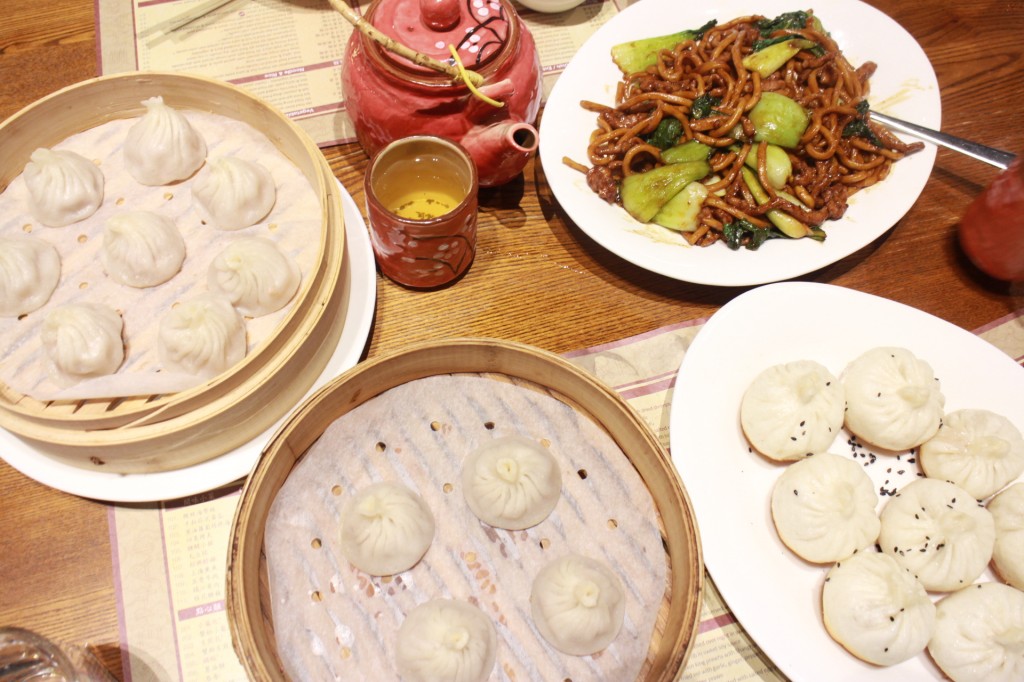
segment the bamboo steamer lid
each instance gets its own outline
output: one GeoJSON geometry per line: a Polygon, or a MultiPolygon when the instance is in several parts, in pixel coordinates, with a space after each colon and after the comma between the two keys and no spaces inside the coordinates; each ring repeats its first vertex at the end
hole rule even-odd
{"type": "Polygon", "coordinates": [[[5,163],[0,169],[0,191],[21,173],[35,148],[52,146],[78,133],[116,119],[140,117],[146,111],[141,101],[160,95],[170,107],[218,114],[244,122],[262,132],[306,177],[319,201],[322,227],[315,269],[305,277],[290,310],[269,338],[233,368],[191,389],[164,395],[144,395],[105,399],[42,401],[26,396],[0,381],[0,425],[54,458],[73,465],[121,473],[153,472],[181,468],[215,457],[245,443],[266,430],[300,400],[327,363],[339,339],[344,315],[338,312],[348,298],[340,275],[344,249],[344,224],[340,189],[327,162],[307,134],[268,103],[231,84],[195,75],[155,72],[141,72],[100,77],[69,86],[33,103],[0,124],[0,145],[5,151],[5,163]]]}
{"type": "Polygon", "coordinates": [[[601,426],[627,456],[652,495],[659,517],[668,565],[668,581],[645,666],[644,682],[669,682],[681,675],[695,637],[702,603],[704,572],[698,528],[689,498],[666,452],[639,415],[615,392],[590,375],[554,354],[530,346],[492,339],[457,339],[417,344],[395,354],[365,361],[325,385],[293,412],[271,440],[245,484],[234,516],[227,570],[227,610],[234,648],[251,679],[284,681],[288,678],[277,655],[264,538],[270,507],[293,468],[332,422],[387,390],[418,379],[447,374],[476,374],[530,384],[571,406],[601,426]]]}

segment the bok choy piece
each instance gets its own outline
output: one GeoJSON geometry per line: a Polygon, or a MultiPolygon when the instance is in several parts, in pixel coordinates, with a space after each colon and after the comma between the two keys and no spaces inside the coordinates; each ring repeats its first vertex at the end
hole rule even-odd
{"type": "Polygon", "coordinates": [[[710,172],[710,165],[705,161],[692,161],[681,163],[674,163],[658,167],[646,172],[626,176],[621,182],[620,195],[624,209],[637,220],[646,223],[650,221],[667,202],[689,183],[704,177],[710,172]]]}
{"type": "MultiPolygon", "coordinates": [[[[775,209],[767,211],[766,215],[770,222],[784,234],[789,237],[796,239],[812,235],[812,230],[802,222],[782,211],[775,209]]],[[[741,171],[743,179],[758,205],[763,205],[769,201],[769,196],[761,185],[755,172],[744,166],[741,171]]]]}
{"type": "MultiPolygon", "coordinates": [[[[766,148],[766,175],[770,185],[777,190],[785,186],[792,174],[792,161],[784,149],[775,145],[768,144],[766,148]]],[[[745,165],[756,171],[758,164],[758,145],[753,145],[744,160],[745,165]]]]}
{"type": "Polygon", "coordinates": [[[809,40],[798,38],[791,38],[779,42],[775,42],[759,50],[753,52],[742,59],[742,64],[746,69],[758,72],[762,78],[766,78],[783,66],[802,50],[816,47],[817,43],[809,40]]]}
{"type": "Polygon", "coordinates": [[[749,113],[749,118],[756,128],[755,140],[763,141],[786,148],[795,148],[808,125],[810,117],[800,104],[785,95],[770,91],[762,92],[759,100],[749,113]]]}
{"type": "Polygon", "coordinates": [[[632,73],[643,70],[656,63],[658,53],[664,49],[672,49],[678,44],[687,40],[697,40],[708,30],[717,24],[717,20],[711,20],[702,27],[692,30],[685,30],[670,34],[635,40],[614,45],[611,49],[612,58],[614,62],[624,74],[632,73]]]}
{"type": "Polygon", "coordinates": [[[662,151],[661,156],[661,160],[665,163],[677,163],[691,161],[706,161],[709,157],[712,151],[711,147],[696,140],[690,140],[688,141],[671,147],[662,151]]]}
{"type": "Polygon", "coordinates": [[[691,232],[697,229],[698,223],[698,215],[708,194],[708,189],[702,182],[694,181],[688,184],[667,202],[662,207],[654,216],[651,222],[676,231],[691,232]]]}

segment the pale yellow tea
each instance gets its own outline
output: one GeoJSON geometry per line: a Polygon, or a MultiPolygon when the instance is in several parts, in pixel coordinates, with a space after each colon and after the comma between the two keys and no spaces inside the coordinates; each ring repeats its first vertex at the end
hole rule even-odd
{"type": "Polygon", "coordinates": [[[404,218],[416,220],[427,220],[439,217],[453,211],[465,198],[467,190],[462,173],[454,172],[448,160],[433,155],[414,155],[391,164],[375,183],[378,197],[382,204],[393,213],[404,218]]]}

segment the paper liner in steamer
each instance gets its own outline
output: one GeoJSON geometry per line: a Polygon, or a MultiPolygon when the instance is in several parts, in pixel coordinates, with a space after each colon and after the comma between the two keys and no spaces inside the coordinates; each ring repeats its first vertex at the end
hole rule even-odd
{"type": "Polygon", "coordinates": [[[0,186],[6,187],[19,174],[34,148],[54,145],[75,133],[114,119],[139,116],[145,111],[140,101],[159,94],[171,107],[221,114],[247,123],[263,133],[306,177],[319,200],[322,228],[315,268],[305,276],[292,308],[268,339],[232,369],[192,389],[169,394],[130,396],[122,398],[40,402],[28,397],[0,382],[0,424],[47,453],[68,463],[84,467],[101,466],[112,471],[132,472],[174,469],[211,458],[241,444],[267,428],[299,400],[325,364],[340,334],[341,317],[323,313],[337,310],[346,295],[339,277],[344,253],[343,214],[333,174],[322,155],[302,130],[266,103],[235,86],[200,77],[179,74],[141,73],[97,78],[66,88],[36,102],[0,125],[0,137],[12,163],[0,169],[0,186]]]}
{"type": "MultiPolygon", "coordinates": [[[[436,375],[483,373],[509,389],[524,390],[561,403],[598,425],[625,455],[626,464],[646,487],[657,508],[662,535],[657,544],[668,565],[668,589],[663,589],[660,603],[642,605],[657,616],[654,635],[644,645],[646,654],[638,680],[672,680],[684,665],[699,615],[703,575],[698,535],[686,495],[665,454],[643,422],[619,396],[587,374],[557,357],[533,348],[500,341],[467,339],[419,346],[390,357],[362,363],[316,394],[292,416],[271,442],[246,485],[235,520],[228,574],[229,620],[238,654],[253,679],[288,679],[279,660],[273,624],[273,608],[267,590],[266,546],[264,539],[273,499],[312,445],[336,419],[391,388],[436,375]]],[[[553,559],[563,544],[555,530],[560,520],[552,519],[546,550],[530,532],[482,531],[485,543],[553,559]],[[505,534],[511,544],[494,543],[495,535],[505,534]]],[[[444,559],[450,569],[472,576],[463,583],[497,581],[496,592],[502,592],[501,578],[483,574],[489,570],[481,552],[475,558],[463,550],[444,559]]],[[[434,396],[425,411],[440,410],[441,415],[426,425],[447,439],[453,431],[450,421],[446,427],[445,401],[434,396]]],[[[449,490],[439,479],[430,482],[447,504],[465,504],[456,478],[449,490]]],[[[409,590],[404,574],[384,582],[363,577],[363,587],[380,586],[389,591],[409,590]]],[[[597,513],[601,528],[586,527],[587,533],[616,532],[604,525],[617,514],[601,508],[597,513]]],[[[492,432],[482,419],[473,437],[492,437],[508,426],[495,419],[492,432]]],[[[566,463],[563,470],[565,489],[577,482],[587,483],[566,463]]],[[[435,512],[440,531],[453,522],[447,512],[435,512]]],[[[332,487],[323,485],[318,493],[330,502],[332,487]]],[[[586,539],[579,538],[573,549],[587,553],[586,539]]],[[[332,588],[329,584],[318,597],[329,600],[332,588]]],[[[466,521],[481,526],[465,507],[466,521]]],[[[575,680],[593,677],[577,671],[575,680]]],[[[525,598],[528,613],[528,589],[516,599],[525,598]]],[[[313,540],[302,534],[299,544],[313,540]]],[[[322,548],[331,540],[321,537],[322,548]]],[[[426,476],[441,476],[423,469],[426,476]]],[[[306,596],[313,603],[312,589],[306,596]]]]}

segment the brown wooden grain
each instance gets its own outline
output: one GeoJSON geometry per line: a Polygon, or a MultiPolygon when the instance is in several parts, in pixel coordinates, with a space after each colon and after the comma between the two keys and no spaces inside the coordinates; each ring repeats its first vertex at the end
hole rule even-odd
{"type": "MultiPolygon", "coordinates": [[[[516,183],[482,193],[478,255],[466,278],[449,289],[416,293],[379,278],[377,313],[368,352],[372,356],[393,352],[413,342],[461,336],[497,337],[527,343],[558,353],[607,342],[676,322],[705,318],[743,290],[706,287],[677,282],[632,266],[597,245],[565,216],[545,184],[541,164],[533,162],[516,183]]],[[[120,677],[122,673],[106,506],[48,489],[0,462],[0,523],[0,621],[36,628],[45,634],[99,645],[103,662],[120,677]]],[[[966,261],[954,240],[958,222],[970,200],[997,174],[994,168],[942,149],[921,198],[895,228],[849,258],[801,279],[840,285],[906,303],[971,330],[1024,306],[1024,289],[987,279],[966,261]]],[[[942,90],[944,131],[1019,153],[1024,151],[1024,117],[1020,108],[1024,86],[1024,6],[1012,0],[870,0],[900,23],[921,43],[932,62],[942,90]]],[[[93,3],[85,0],[5,1],[0,25],[0,119],[61,87],[97,75],[93,3]]],[[[357,146],[324,150],[335,174],[362,206],[362,174],[367,158],[357,146]]]]}

